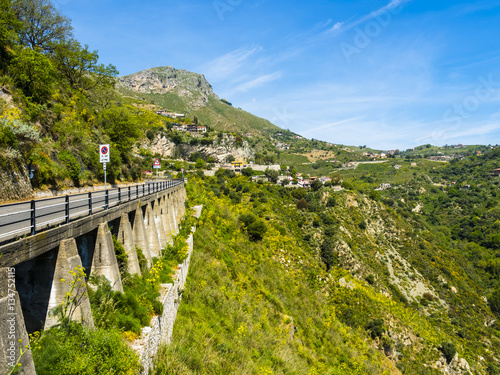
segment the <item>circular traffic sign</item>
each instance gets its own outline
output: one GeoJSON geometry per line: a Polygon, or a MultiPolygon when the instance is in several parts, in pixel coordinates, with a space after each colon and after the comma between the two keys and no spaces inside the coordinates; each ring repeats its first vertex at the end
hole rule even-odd
{"type": "Polygon", "coordinates": [[[108,148],[105,146],[104,145],[101,149],[101,153],[104,155],[106,155],[108,152],[108,148]]]}

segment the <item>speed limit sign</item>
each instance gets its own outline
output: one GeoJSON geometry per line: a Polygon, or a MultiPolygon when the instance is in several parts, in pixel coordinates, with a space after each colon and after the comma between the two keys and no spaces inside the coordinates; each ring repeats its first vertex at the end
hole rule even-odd
{"type": "Polygon", "coordinates": [[[110,162],[110,151],[109,144],[104,144],[99,146],[99,150],[100,160],[101,163],[105,163],[110,162]]]}

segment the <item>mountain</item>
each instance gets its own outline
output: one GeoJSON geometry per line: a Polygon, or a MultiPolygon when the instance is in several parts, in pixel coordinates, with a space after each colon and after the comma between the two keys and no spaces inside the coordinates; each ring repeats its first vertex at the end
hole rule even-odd
{"type": "Polygon", "coordinates": [[[189,118],[197,117],[200,123],[208,125],[217,130],[243,133],[250,133],[254,135],[262,135],[282,130],[267,120],[258,117],[238,108],[234,108],[227,100],[221,99],[214,93],[211,85],[202,74],[195,73],[167,66],[149,69],[130,75],[118,77],[116,88],[124,95],[149,101],[157,105],[160,109],[186,114],[189,118]]]}

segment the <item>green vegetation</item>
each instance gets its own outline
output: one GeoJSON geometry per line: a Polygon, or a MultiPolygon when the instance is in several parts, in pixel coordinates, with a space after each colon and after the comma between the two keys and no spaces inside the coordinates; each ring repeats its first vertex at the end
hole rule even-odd
{"type": "Polygon", "coordinates": [[[370,165],[362,172],[372,174],[363,179],[349,178],[352,191],[335,192],[326,186],[310,190],[285,188],[274,185],[248,182],[246,177],[233,177],[224,172],[202,179],[191,177],[188,186],[190,199],[205,206],[195,238],[195,251],[182,305],[175,325],[173,343],[164,348],[157,362],[156,373],[206,373],[381,373],[386,369],[391,373],[426,374],[440,373],[433,366],[440,359],[451,366],[455,353],[467,360],[474,373],[495,374],[500,343],[498,327],[491,316],[497,312],[499,293],[494,260],[497,252],[494,230],[498,218],[488,216],[488,220],[472,220],[484,209],[483,215],[496,215],[496,181],[491,172],[500,162],[497,151],[493,150],[480,157],[472,157],[446,165],[420,160],[415,168],[401,159],[401,169],[393,169],[394,163],[370,165]],[[461,230],[452,238],[452,220],[459,224],[467,214],[467,204],[470,208],[472,226],[482,226],[474,236],[478,244],[474,248],[466,238],[477,230],[461,230]],[[457,180],[455,185],[466,186],[474,179],[478,179],[479,190],[463,188],[464,194],[454,193],[451,187],[437,187],[452,178],[457,180]],[[267,229],[259,240],[252,239],[247,228],[260,218],[267,229]],[[458,216],[453,204],[438,204],[441,195],[460,201],[461,210],[458,216]],[[382,181],[400,185],[398,189],[373,191],[382,181]],[[437,225],[431,223],[435,214],[440,215],[437,225]],[[419,201],[422,206],[420,213],[414,210],[419,201]],[[365,347],[366,342],[374,346],[375,352],[365,347]],[[478,259],[466,258],[468,251],[478,259]]]}
{"type": "Polygon", "coordinates": [[[127,256],[121,244],[113,238],[123,284],[124,293],[113,291],[109,281],[103,276],[98,277],[90,276],[88,289],[85,284],[85,273],[82,266],[71,272],[73,280],[60,280],[70,286],[70,290],[62,303],[54,310],[58,317],[59,324],[47,330],[30,334],[30,342],[37,374],[94,374],[98,373],[115,374],[136,374],[140,368],[139,360],[133,350],[128,346],[128,342],[137,338],[141,333],[141,328],[150,324],[152,316],[162,314],[163,306],[159,300],[160,284],[173,282],[172,277],[174,268],[185,260],[187,253],[186,240],[195,221],[189,209],[181,223],[182,228],[175,237],[172,244],[163,249],[161,258],[153,260],[153,266],[147,270],[146,260],[139,248],[138,252],[142,275],[131,275],[126,272],[127,256]],[[90,329],[73,320],[74,313],[87,294],[90,301],[95,328],[90,329]]]}

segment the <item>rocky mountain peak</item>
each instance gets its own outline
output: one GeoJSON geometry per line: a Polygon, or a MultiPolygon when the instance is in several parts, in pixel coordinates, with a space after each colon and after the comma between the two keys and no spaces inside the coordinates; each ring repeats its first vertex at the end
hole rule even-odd
{"type": "Polygon", "coordinates": [[[173,93],[188,100],[192,106],[196,109],[206,105],[209,97],[220,99],[214,92],[211,85],[202,74],[195,73],[184,70],[174,68],[170,66],[165,66],[144,70],[133,74],[117,78],[117,88],[145,94],[164,94],[173,93]]]}

